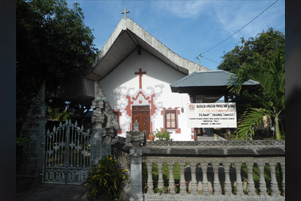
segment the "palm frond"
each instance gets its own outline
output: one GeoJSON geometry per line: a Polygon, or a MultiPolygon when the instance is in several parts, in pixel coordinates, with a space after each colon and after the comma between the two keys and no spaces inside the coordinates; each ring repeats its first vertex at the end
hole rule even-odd
{"type": "Polygon", "coordinates": [[[255,130],[258,126],[258,125],[262,123],[263,116],[266,115],[270,116],[269,115],[265,109],[261,108],[252,108],[248,110],[242,115],[242,119],[235,132],[236,135],[238,140],[252,140],[255,132],[255,130]]]}

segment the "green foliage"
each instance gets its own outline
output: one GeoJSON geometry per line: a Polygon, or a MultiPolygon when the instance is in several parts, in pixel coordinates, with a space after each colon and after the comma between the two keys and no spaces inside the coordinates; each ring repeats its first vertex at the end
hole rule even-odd
{"type": "Polygon", "coordinates": [[[158,137],[158,141],[169,141],[170,139],[170,134],[172,133],[164,129],[161,129],[161,131],[157,130],[156,130],[154,134],[157,139],[158,137]]]}
{"type": "MultiPolygon", "coordinates": [[[[265,164],[264,169],[264,178],[266,183],[267,191],[268,194],[271,194],[271,173],[270,166],[267,164],[265,164]]],[[[260,193],[259,187],[260,185],[260,171],[257,164],[254,164],[253,169],[253,180],[255,184],[256,191],[260,193]]],[[[278,183],[278,188],[281,190],[279,191],[283,191],[282,180],[283,180],[283,176],[281,170],[280,164],[277,164],[276,167],[276,179],[278,183]]],[[[243,163],[241,167],[241,170],[247,177],[242,176],[242,181],[248,181],[248,175],[247,167],[245,163],[243,163]]]]}
{"type": "Polygon", "coordinates": [[[251,108],[244,113],[242,117],[242,120],[240,121],[236,131],[235,130],[236,136],[236,140],[252,140],[255,133],[255,131],[257,128],[262,122],[263,117],[266,113],[264,109],[260,108],[259,109],[255,108],[251,108]]]}
{"type": "MultiPolygon", "coordinates": [[[[164,188],[162,189],[158,189],[158,180],[159,176],[158,167],[156,163],[154,163],[152,169],[153,188],[155,193],[159,192],[160,193],[168,193],[169,187],[168,189],[169,183],[169,171],[167,163],[164,163],[162,168],[162,172],[164,184],[164,188]]],[[[176,193],[179,193],[180,191],[179,183],[180,179],[180,169],[178,163],[175,163],[173,174],[175,183],[175,187],[176,193]]],[[[144,169],[145,173],[146,175],[147,173],[147,168],[144,169]]],[[[144,181],[146,184],[147,180],[147,176],[146,179],[144,181]]]]}
{"type": "Polygon", "coordinates": [[[164,187],[163,189],[159,189],[158,186],[159,173],[158,169],[158,165],[155,163],[154,162],[152,169],[153,186],[154,192],[157,193],[157,192],[162,193],[167,193],[168,188],[167,190],[165,187],[168,186],[169,173],[168,166],[166,163],[163,164],[162,169],[162,174],[164,183],[164,187]]]}
{"type": "Polygon", "coordinates": [[[148,187],[147,184],[148,176],[147,167],[145,163],[143,161],[142,166],[142,175],[143,183],[142,181],[144,192],[146,192],[148,187]]]}
{"type": "Polygon", "coordinates": [[[69,9],[65,0],[34,0],[32,1],[18,0],[16,2],[16,65],[17,87],[17,121],[23,121],[30,105],[31,105],[43,82],[46,82],[46,92],[47,98],[55,96],[60,86],[67,76],[85,73],[87,68],[92,66],[97,50],[94,46],[93,42],[94,38],[92,34],[92,30],[83,23],[84,16],[78,3],[75,3],[72,9],[69,9]]]}
{"type": "Polygon", "coordinates": [[[31,138],[27,137],[17,137],[16,140],[17,145],[18,144],[27,143],[31,141],[31,138]]]}
{"type": "MultiPolygon", "coordinates": [[[[245,113],[246,109],[250,113],[252,108],[262,108],[268,111],[271,107],[278,108],[282,107],[284,104],[284,65],[285,43],[285,37],[283,33],[273,29],[274,28],[269,28],[268,30],[258,34],[255,38],[251,37],[247,40],[241,38],[240,44],[236,45],[232,50],[224,54],[222,63],[218,67],[218,69],[228,71],[234,73],[237,78],[235,84],[237,86],[230,90],[229,99],[232,102],[236,102],[238,119],[244,118],[244,116],[249,115],[245,113]],[[250,89],[242,88],[242,83],[249,79],[260,81],[261,86],[256,88],[250,89]],[[266,87],[273,87],[274,84],[274,89],[267,94],[266,87]]],[[[272,119],[277,115],[274,113],[272,119]]]]}
{"type": "Polygon", "coordinates": [[[240,69],[237,74],[235,79],[235,85],[229,90],[236,93],[238,93],[242,90],[242,85],[246,80],[251,79],[259,82],[261,90],[261,95],[255,94],[251,95],[254,101],[255,101],[259,104],[260,108],[251,108],[243,114],[238,127],[237,132],[239,139],[252,139],[251,135],[254,135],[254,131],[261,122],[264,115],[268,115],[268,118],[273,120],[276,132],[276,139],[281,139],[281,135],[280,128],[281,119],[279,119],[279,115],[285,110],[285,72],[284,57],[278,54],[271,56],[271,60],[265,64],[261,63],[259,69],[255,70],[250,67],[246,66],[240,69]]]}
{"type": "Polygon", "coordinates": [[[85,119],[85,115],[89,112],[91,102],[75,102],[77,101],[67,102],[66,101],[59,99],[55,99],[53,100],[46,105],[48,105],[46,113],[46,117],[55,121],[64,121],[67,119],[73,119],[71,120],[76,121],[81,125],[85,123],[85,120],[89,121],[89,119],[85,119]]]}
{"type": "Polygon", "coordinates": [[[218,67],[218,69],[228,71],[233,73],[237,73],[237,70],[246,65],[252,65],[254,68],[258,67],[258,64],[268,62],[273,55],[278,54],[284,57],[285,49],[285,37],[282,32],[277,31],[270,27],[266,32],[259,33],[255,38],[251,37],[246,41],[242,36],[240,43],[240,45],[236,45],[234,49],[227,53],[222,57],[223,61],[218,67]]]}
{"type": "Polygon", "coordinates": [[[117,159],[110,155],[109,156],[102,158],[97,165],[91,167],[88,178],[86,180],[83,184],[85,184],[85,190],[90,192],[94,197],[95,200],[98,196],[102,195],[111,200],[118,200],[124,183],[125,182],[127,181],[127,169],[122,169],[119,164],[118,165],[117,159]]]}
{"type": "Polygon", "coordinates": [[[67,110],[60,111],[59,108],[53,108],[48,106],[47,110],[46,117],[54,121],[65,121],[69,119],[71,115],[69,114],[67,110]]]}

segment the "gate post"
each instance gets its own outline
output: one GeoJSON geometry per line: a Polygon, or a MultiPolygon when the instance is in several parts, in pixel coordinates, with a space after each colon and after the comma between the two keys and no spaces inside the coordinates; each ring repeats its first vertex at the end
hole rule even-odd
{"type": "Polygon", "coordinates": [[[101,88],[95,80],[95,99],[92,103],[93,107],[93,114],[91,119],[93,127],[93,133],[91,147],[91,153],[92,157],[91,160],[91,164],[93,165],[97,164],[100,159],[110,154],[112,154],[111,149],[112,143],[117,134],[117,130],[119,130],[119,126],[109,102],[104,99],[106,99],[103,92],[101,88]]]}
{"type": "Polygon", "coordinates": [[[129,153],[131,160],[131,168],[130,172],[131,186],[131,192],[130,201],[143,201],[143,192],[142,171],[142,159],[143,155],[142,146],[146,144],[146,131],[139,132],[139,124],[136,119],[136,121],[134,124],[134,130],[126,133],[126,141],[131,148],[129,151],[129,153]]]}
{"type": "Polygon", "coordinates": [[[46,114],[45,116],[46,111],[45,94],[45,89],[46,85],[43,83],[39,92],[36,97],[35,101],[29,110],[20,132],[20,137],[26,137],[31,138],[29,142],[22,145],[17,145],[17,148],[20,149],[20,154],[17,155],[17,190],[24,189],[31,187],[36,186],[42,182],[43,152],[44,144],[45,128],[47,121],[46,114]]]}
{"type": "Polygon", "coordinates": [[[92,101],[93,108],[92,123],[93,126],[91,148],[91,165],[96,165],[98,162],[102,157],[102,134],[103,132],[102,125],[104,122],[104,115],[101,111],[104,105],[103,102],[103,100],[92,101]]]}

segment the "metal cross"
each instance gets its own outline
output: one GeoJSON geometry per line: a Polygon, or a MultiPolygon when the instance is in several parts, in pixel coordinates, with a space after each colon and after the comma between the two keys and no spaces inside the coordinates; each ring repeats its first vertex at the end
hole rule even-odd
{"type": "Polygon", "coordinates": [[[120,13],[123,14],[124,14],[124,18],[127,18],[127,13],[130,13],[130,11],[125,8],[123,9],[125,10],[120,13]]]}

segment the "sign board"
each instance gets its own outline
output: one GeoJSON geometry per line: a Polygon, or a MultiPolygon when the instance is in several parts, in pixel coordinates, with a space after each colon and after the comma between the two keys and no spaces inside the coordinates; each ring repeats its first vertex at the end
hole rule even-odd
{"type": "Polygon", "coordinates": [[[236,128],[237,126],[236,108],[236,104],[234,103],[191,103],[189,104],[188,105],[188,127],[195,128],[236,128]]]}

